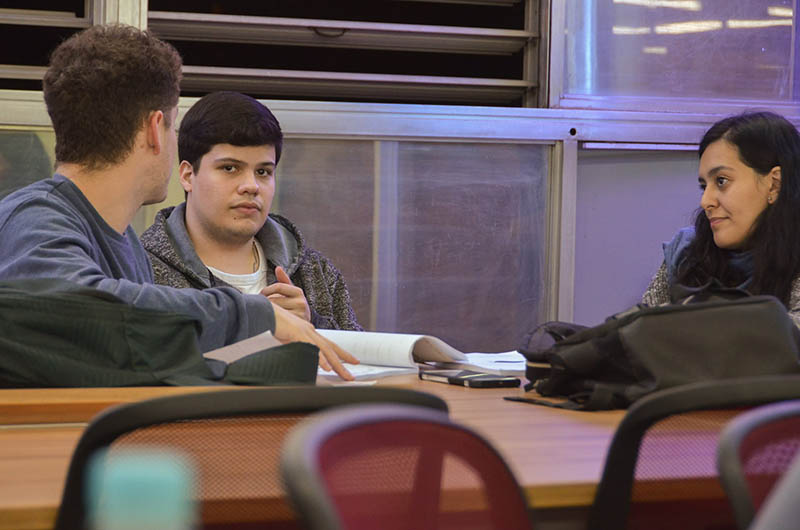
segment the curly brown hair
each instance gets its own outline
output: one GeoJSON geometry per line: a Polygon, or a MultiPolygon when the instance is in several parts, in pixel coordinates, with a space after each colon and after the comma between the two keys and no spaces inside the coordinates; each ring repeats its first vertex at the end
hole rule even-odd
{"type": "Polygon", "coordinates": [[[173,46],[157,38],[150,33],[130,26],[116,24],[93,26],[74,35],[59,45],[51,54],[49,67],[43,79],[44,98],[56,135],[56,163],[75,163],[96,169],[119,163],[131,152],[136,135],[151,112],[159,109],[165,113],[167,126],[171,126],[169,111],[177,105],[180,91],[182,59],[173,46]]]}

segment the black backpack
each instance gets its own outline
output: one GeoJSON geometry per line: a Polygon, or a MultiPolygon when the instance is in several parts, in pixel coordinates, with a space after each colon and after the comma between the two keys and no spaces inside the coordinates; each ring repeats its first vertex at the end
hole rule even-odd
{"type": "Polygon", "coordinates": [[[704,287],[693,293],[681,303],[650,307],[639,305],[610,317],[601,325],[590,327],[561,322],[548,322],[532,330],[519,350],[528,360],[526,375],[531,382],[527,387],[546,397],[565,397],[567,401],[558,403],[532,398],[506,398],[578,410],[596,410],[624,408],[643,396],[657,390],[700,381],[752,376],[799,373],[800,331],[777,298],[765,295],[749,296],[738,290],[721,290],[704,287]]]}
{"type": "Polygon", "coordinates": [[[56,279],[33,279],[0,283],[0,387],[105,387],[150,385],[279,384],[315,383],[319,351],[316,346],[304,343],[291,343],[254,353],[229,364],[204,358],[199,350],[197,335],[199,323],[185,315],[134,307],[107,292],[56,279]]]}

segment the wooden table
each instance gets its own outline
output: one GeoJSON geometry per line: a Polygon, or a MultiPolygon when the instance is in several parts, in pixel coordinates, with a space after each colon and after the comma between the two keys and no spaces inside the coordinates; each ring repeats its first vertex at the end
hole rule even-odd
{"type": "MultiPolygon", "coordinates": [[[[561,410],[502,400],[503,396],[523,393],[521,389],[472,389],[419,380],[414,376],[397,376],[381,380],[378,384],[398,386],[429,392],[447,400],[452,418],[471,427],[491,441],[507,461],[525,490],[531,505],[546,514],[559,514],[565,510],[586,510],[591,503],[601,472],[607,447],[624,411],[594,412],[590,413],[561,410]]],[[[48,389],[0,390],[0,530],[52,529],[71,454],[88,420],[96,413],[112,405],[166,395],[210,390],[237,391],[223,387],[148,387],[138,388],[48,389]]]]}

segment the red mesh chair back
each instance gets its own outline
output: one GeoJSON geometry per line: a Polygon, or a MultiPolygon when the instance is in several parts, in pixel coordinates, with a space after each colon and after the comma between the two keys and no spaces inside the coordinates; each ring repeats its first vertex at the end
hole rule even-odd
{"type": "Polygon", "coordinates": [[[530,529],[531,521],[524,495],[505,461],[488,442],[472,431],[448,420],[447,416],[432,410],[400,405],[364,405],[344,408],[311,417],[292,432],[284,448],[281,471],[292,501],[309,528],[355,530],[380,528],[384,530],[417,529],[435,530],[458,529],[530,529]]]}
{"type": "Polygon", "coordinates": [[[764,504],[759,508],[753,521],[748,530],[791,530],[797,527],[797,521],[800,521],[800,505],[797,494],[800,489],[800,456],[796,456],[793,462],[779,480],[766,499],[764,504]]]}
{"type": "Polygon", "coordinates": [[[770,376],[703,382],[672,388],[651,394],[633,404],[621,422],[612,440],[589,518],[589,529],[594,530],[633,528],[649,528],[702,527],[720,529],[735,528],[735,521],[717,472],[716,453],[722,429],[734,418],[753,407],[800,396],[800,377],[794,376],[770,376]]]}
{"type": "Polygon", "coordinates": [[[800,448],[800,401],[788,401],[759,407],[741,415],[724,430],[721,437],[718,455],[718,467],[721,480],[729,499],[739,527],[743,529],[748,527],[777,482],[791,465],[800,448]]]}
{"type": "Polygon", "coordinates": [[[742,408],[728,409],[721,408],[672,414],[652,424],[642,437],[635,469],[631,494],[631,506],[626,528],[650,527],[661,520],[668,521],[667,526],[708,527],[723,530],[733,528],[733,519],[716,471],[716,452],[720,433],[728,422],[746,410],[742,408]]]}
{"type": "Polygon", "coordinates": [[[305,387],[256,388],[196,393],[159,398],[115,407],[103,412],[92,420],[80,440],[71,460],[56,524],[57,530],[78,530],[86,527],[85,499],[84,494],[88,461],[97,449],[108,448],[106,462],[130,448],[167,449],[166,453],[183,456],[193,466],[194,489],[203,528],[223,527],[227,529],[264,528],[264,521],[288,523],[296,519],[285,498],[278,470],[280,449],[289,430],[310,413],[335,406],[356,403],[410,403],[446,414],[447,406],[440,398],[416,391],[383,387],[305,387]]]}

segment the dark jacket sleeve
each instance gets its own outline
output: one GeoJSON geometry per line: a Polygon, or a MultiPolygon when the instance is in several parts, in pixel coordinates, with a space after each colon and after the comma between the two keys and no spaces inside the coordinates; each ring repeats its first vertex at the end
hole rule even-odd
{"type": "MultiPolygon", "coordinates": [[[[93,239],[94,234],[79,215],[53,201],[26,201],[0,228],[0,248],[14,248],[14,253],[8,253],[0,259],[0,278],[8,280],[41,277],[56,277],[111,293],[127,303],[140,308],[161,310],[184,314],[198,321],[202,327],[199,337],[200,347],[205,351],[238,341],[268,330],[274,330],[275,322],[272,306],[260,296],[244,295],[231,288],[221,288],[203,291],[176,289],[151,283],[149,278],[125,276],[121,273],[115,274],[104,263],[122,259],[122,254],[116,254],[93,239]]],[[[133,256],[150,273],[144,251],[135,235],[131,232],[133,256]]]]}
{"type": "Polygon", "coordinates": [[[656,306],[661,304],[670,302],[669,291],[669,285],[667,277],[667,272],[666,263],[662,264],[652,279],[648,287],[642,297],[641,303],[650,306],[656,306]]]}

